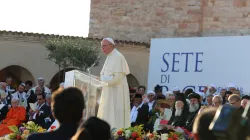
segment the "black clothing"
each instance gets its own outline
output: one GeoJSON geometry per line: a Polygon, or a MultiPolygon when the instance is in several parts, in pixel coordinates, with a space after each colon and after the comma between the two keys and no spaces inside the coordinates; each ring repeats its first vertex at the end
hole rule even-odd
{"type": "Polygon", "coordinates": [[[26,139],[29,140],[70,140],[72,136],[76,133],[78,125],[76,124],[61,124],[59,128],[57,130],[50,132],[40,133],[36,133],[31,135],[26,139]]]}
{"type": "Polygon", "coordinates": [[[144,125],[148,123],[148,114],[149,116],[148,110],[149,112],[149,106],[147,104],[143,104],[140,108],[137,109],[138,113],[137,117],[136,122],[132,123],[131,126],[134,126],[143,124],[144,125]]]}
{"type": "Polygon", "coordinates": [[[45,102],[43,106],[42,104],[42,106],[39,110],[39,114],[36,114],[36,119],[34,119],[32,118],[34,122],[44,128],[46,127],[45,118],[49,117],[49,116],[51,113],[51,109],[45,102]]]}
{"type": "Polygon", "coordinates": [[[185,126],[186,121],[185,123],[187,116],[182,114],[181,116],[172,116],[168,122],[168,125],[176,126],[177,128],[177,126],[181,127],[185,126]]]}
{"type": "Polygon", "coordinates": [[[197,114],[198,114],[199,108],[197,111],[189,113],[189,114],[185,122],[184,128],[185,128],[190,132],[192,132],[193,126],[194,121],[197,114]]]}
{"type": "Polygon", "coordinates": [[[0,122],[5,119],[8,112],[8,105],[5,105],[5,106],[1,108],[0,113],[0,122]]]}

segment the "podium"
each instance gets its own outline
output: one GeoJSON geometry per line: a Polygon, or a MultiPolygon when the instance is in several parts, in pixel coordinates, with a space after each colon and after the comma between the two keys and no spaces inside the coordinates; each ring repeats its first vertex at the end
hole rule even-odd
{"type": "Polygon", "coordinates": [[[65,79],[64,86],[65,88],[70,87],[75,87],[79,88],[82,92],[85,100],[85,107],[83,117],[84,121],[86,121],[89,117],[93,116],[97,116],[97,114],[99,106],[99,101],[100,99],[103,86],[107,86],[108,84],[105,83],[98,80],[96,76],[83,72],[76,70],[71,70],[73,71],[66,72],[65,75],[65,79]]]}

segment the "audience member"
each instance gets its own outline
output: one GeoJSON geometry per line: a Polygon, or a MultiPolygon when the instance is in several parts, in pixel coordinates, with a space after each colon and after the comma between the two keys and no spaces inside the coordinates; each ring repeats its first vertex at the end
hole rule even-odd
{"type": "Polygon", "coordinates": [[[243,111],[244,111],[244,109],[241,105],[241,100],[240,96],[236,94],[233,94],[229,96],[228,100],[230,105],[243,111]]]}
{"type": "Polygon", "coordinates": [[[110,125],[106,122],[96,117],[92,117],[87,120],[87,121],[80,125],[79,129],[76,134],[75,134],[71,140],[110,140],[111,138],[111,130],[110,125]]]}
{"type": "Polygon", "coordinates": [[[37,97],[37,110],[33,111],[35,110],[30,109],[30,120],[34,121],[37,124],[43,127],[43,128],[47,128],[44,126],[46,125],[45,118],[50,117],[48,116],[52,113],[51,112],[50,106],[47,105],[45,101],[45,95],[43,94],[38,94],[37,97]]]}
{"type": "Polygon", "coordinates": [[[11,106],[12,106],[8,112],[6,117],[2,122],[0,125],[0,137],[4,135],[8,134],[12,132],[8,127],[9,126],[13,126],[13,125],[17,126],[21,124],[24,120],[25,122],[26,116],[26,111],[24,107],[20,106],[18,106],[19,102],[20,101],[16,98],[12,98],[11,102],[11,106]]]}
{"type": "Polygon", "coordinates": [[[247,104],[250,99],[250,96],[248,95],[246,95],[242,97],[241,105],[244,109],[245,108],[247,104]]]}
{"type": "Polygon", "coordinates": [[[142,95],[140,94],[136,94],[135,97],[134,107],[132,108],[130,117],[131,119],[131,126],[134,126],[143,124],[143,125],[147,124],[148,120],[148,116],[149,114],[148,109],[149,111],[149,107],[148,105],[143,103],[142,100],[142,95]]]}
{"type": "Polygon", "coordinates": [[[63,90],[59,90],[52,94],[52,101],[51,105],[54,116],[58,121],[60,123],[60,127],[56,130],[52,132],[40,133],[30,135],[27,140],[69,140],[76,132],[83,115],[83,110],[85,107],[84,98],[82,93],[79,89],[72,87],[63,90]]]}
{"type": "Polygon", "coordinates": [[[223,104],[223,98],[219,95],[217,95],[213,97],[212,102],[213,102],[213,106],[217,108],[221,105],[223,104]]]}
{"type": "Polygon", "coordinates": [[[207,108],[209,109],[205,109],[196,117],[193,128],[194,140],[216,140],[216,137],[214,136],[212,131],[210,130],[209,129],[210,124],[212,121],[216,113],[216,108],[207,108]]]}

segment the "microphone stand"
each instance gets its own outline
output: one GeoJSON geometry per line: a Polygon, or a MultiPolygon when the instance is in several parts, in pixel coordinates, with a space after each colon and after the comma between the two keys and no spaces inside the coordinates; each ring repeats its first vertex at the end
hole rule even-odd
{"type": "MultiPolygon", "coordinates": [[[[88,91],[87,95],[88,93],[87,97],[88,95],[87,99],[88,97],[88,101],[89,103],[89,99],[90,95],[92,95],[90,88],[91,88],[91,83],[92,79],[91,72],[90,70],[95,66],[100,58],[100,56],[98,56],[98,57],[94,63],[88,68],[87,69],[88,74],[89,78],[88,87],[87,93],[88,91]]],[[[87,103],[87,107],[86,110],[87,108],[86,112],[87,111],[86,115],[85,120],[87,120],[89,113],[89,108],[87,103]]]]}
{"type": "Polygon", "coordinates": [[[88,89],[88,93],[90,93],[90,84],[92,79],[91,75],[91,71],[90,71],[96,64],[100,58],[100,56],[98,56],[98,57],[94,63],[87,69],[89,77],[88,89]]]}

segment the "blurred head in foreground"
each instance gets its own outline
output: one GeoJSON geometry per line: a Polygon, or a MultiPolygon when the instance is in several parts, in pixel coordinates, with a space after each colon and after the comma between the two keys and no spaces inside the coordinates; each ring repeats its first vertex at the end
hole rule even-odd
{"type": "Polygon", "coordinates": [[[203,110],[202,111],[197,117],[196,117],[193,128],[194,140],[216,140],[216,138],[213,134],[211,130],[209,130],[209,126],[213,119],[216,113],[217,108],[207,108],[203,110]]]}
{"type": "Polygon", "coordinates": [[[79,89],[74,87],[71,87],[69,88],[58,90],[52,94],[52,100],[51,104],[52,110],[54,117],[60,122],[58,123],[62,124],[79,123],[82,118],[83,114],[83,110],[85,107],[84,98],[82,93],[79,89]]]}

